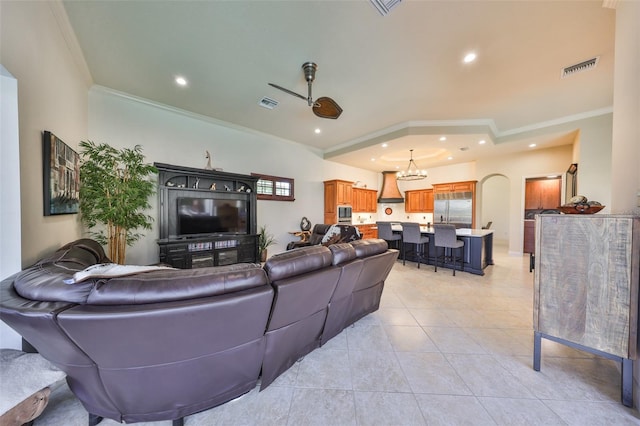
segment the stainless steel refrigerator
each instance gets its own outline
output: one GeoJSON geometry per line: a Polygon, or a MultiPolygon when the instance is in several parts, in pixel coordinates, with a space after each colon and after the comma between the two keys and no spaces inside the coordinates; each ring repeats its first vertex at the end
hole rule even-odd
{"type": "Polygon", "coordinates": [[[473,192],[455,192],[453,193],[443,193],[435,194],[434,205],[434,223],[446,223],[453,224],[458,228],[471,228],[472,224],[473,200],[473,192]]]}

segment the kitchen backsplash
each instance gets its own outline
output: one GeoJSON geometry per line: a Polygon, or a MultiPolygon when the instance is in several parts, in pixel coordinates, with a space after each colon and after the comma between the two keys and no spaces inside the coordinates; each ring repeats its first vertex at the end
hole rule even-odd
{"type": "Polygon", "coordinates": [[[382,205],[377,213],[362,213],[354,212],[352,216],[352,224],[370,224],[379,221],[406,222],[416,222],[422,224],[433,223],[433,213],[405,213],[403,204],[399,209],[397,205],[382,205]],[[385,213],[385,209],[391,208],[391,213],[389,214],[385,213]]]}

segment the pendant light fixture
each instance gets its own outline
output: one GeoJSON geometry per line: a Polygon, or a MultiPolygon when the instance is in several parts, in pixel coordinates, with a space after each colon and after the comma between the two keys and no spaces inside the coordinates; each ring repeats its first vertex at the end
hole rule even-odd
{"type": "Polygon", "coordinates": [[[420,170],[417,166],[412,157],[413,149],[410,149],[410,160],[406,171],[402,171],[398,172],[396,176],[397,180],[418,180],[426,178],[427,174],[426,170],[420,170]]]}

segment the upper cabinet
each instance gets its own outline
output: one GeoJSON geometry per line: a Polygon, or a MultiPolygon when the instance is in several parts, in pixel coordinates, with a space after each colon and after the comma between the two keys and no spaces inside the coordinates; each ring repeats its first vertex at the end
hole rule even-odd
{"type": "Polygon", "coordinates": [[[561,205],[561,178],[548,179],[527,179],[525,185],[525,210],[542,209],[555,209],[561,205]]]}
{"type": "Polygon", "coordinates": [[[434,202],[433,189],[422,189],[420,190],[409,190],[405,191],[405,212],[410,213],[433,213],[434,207],[434,202]]]}
{"type": "Polygon", "coordinates": [[[466,192],[471,192],[475,193],[476,181],[460,181],[462,182],[445,183],[437,184],[433,184],[433,192],[436,193],[466,192]]]}
{"type": "Polygon", "coordinates": [[[375,190],[360,188],[353,188],[352,197],[353,202],[352,204],[353,208],[353,212],[364,212],[377,213],[377,191],[375,190]]]}
{"type": "Polygon", "coordinates": [[[324,224],[337,223],[337,205],[352,205],[353,201],[353,182],[339,180],[324,181],[324,224]]]}

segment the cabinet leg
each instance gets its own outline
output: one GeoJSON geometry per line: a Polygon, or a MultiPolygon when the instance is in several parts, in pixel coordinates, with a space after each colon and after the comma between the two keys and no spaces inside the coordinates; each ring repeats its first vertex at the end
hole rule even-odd
{"type": "Polygon", "coordinates": [[[534,332],[534,350],[533,363],[533,367],[535,371],[540,371],[541,351],[541,334],[538,332],[534,332]]]}
{"type": "Polygon", "coordinates": [[[622,372],[621,397],[623,405],[629,407],[633,407],[633,360],[626,358],[622,358],[622,372]]]}

